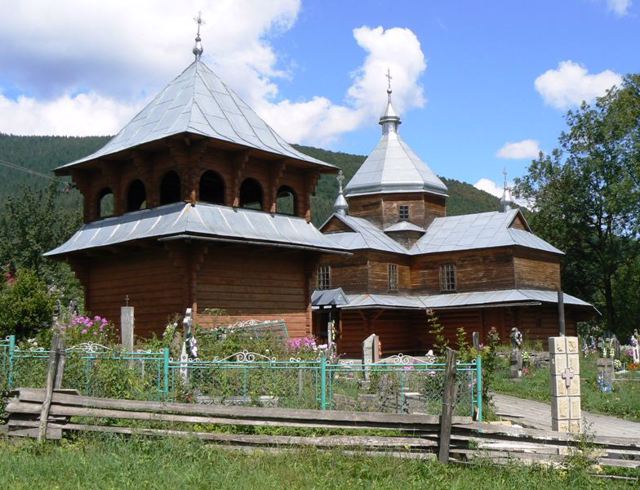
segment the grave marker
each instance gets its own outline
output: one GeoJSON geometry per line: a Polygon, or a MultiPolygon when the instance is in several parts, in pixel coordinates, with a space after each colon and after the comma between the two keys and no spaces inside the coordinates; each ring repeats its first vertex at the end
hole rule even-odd
{"type": "Polygon", "coordinates": [[[129,352],[133,351],[134,343],[134,331],[135,325],[134,310],[134,306],[128,306],[128,295],[125,300],[126,306],[121,307],[121,342],[124,350],[129,352]]]}
{"type": "Polygon", "coordinates": [[[549,342],[551,373],[552,401],[551,409],[552,413],[552,430],[562,432],[580,432],[582,428],[580,379],[579,352],[578,337],[549,337],[549,342]]]}

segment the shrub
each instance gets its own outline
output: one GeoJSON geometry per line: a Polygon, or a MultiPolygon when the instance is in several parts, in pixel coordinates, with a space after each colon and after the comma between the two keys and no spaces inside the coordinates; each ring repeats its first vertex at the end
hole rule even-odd
{"type": "Polygon", "coordinates": [[[42,330],[48,328],[51,324],[58,295],[55,289],[51,288],[33,272],[28,269],[22,269],[17,272],[14,280],[4,282],[0,287],[0,337],[13,334],[20,338],[30,337],[42,330]]]}

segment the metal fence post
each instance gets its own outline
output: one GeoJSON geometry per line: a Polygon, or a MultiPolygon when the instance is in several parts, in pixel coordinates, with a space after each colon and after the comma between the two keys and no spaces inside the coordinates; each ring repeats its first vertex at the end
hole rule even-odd
{"type": "Polygon", "coordinates": [[[324,354],[321,357],[320,373],[321,379],[320,378],[321,386],[321,391],[320,410],[326,410],[327,402],[327,383],[326,376],[327,360],[324,354]]]}
{"type": "Polygon", "coordinates": [[[483,415],[482,411],[483,403],[483,389],[482,358],[479,354],[476,359],[476,367],[477,375],[476,373],[477,381],[476,385],[477,387],[477,419],[480,423],[483,419],[483,415]]]}
{"type": "Polygon", "coordinates": [[[163,395],[165,399],[168,399],[169,393],[169,373],[170,353],[169,348],[165,347],[163,350],[163,395]]]}
{"type": "Polygon", "coordinates": [[[9,335],[9,370],[7,380],[7,385],[10,390],[13,384],[13,371],[14,363],[15,341],[15,335],[9,335]]]}

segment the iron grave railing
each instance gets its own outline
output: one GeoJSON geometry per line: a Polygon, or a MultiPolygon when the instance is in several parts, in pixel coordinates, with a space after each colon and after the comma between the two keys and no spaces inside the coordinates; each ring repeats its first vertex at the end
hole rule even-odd
{"type": "MultiPolygon", "coordinates": [[[[227,357],[208,360],[171,358],[168,350],[126,352],[90,342],[65,349],[63,387],[76,389],[89,396],[156,400],[189,401],[197,403],[345,410],[434,414],[440,414],[444,384],[445,364],[432,359],[398,355],[368,365],[358,361],[333,361],[324,357],[312,360],[295,358],[280,360],[260,354],[243,351],[227,357]]],[[[12,336],[0,341],[0,387],[44,387],[49,351],[42,348],[18,349],[12,336]]],[[[470,362],[457,362],[457,392],[455,414],[473,416],[482,420],[482,359],[478,358],[470,362]]]]}

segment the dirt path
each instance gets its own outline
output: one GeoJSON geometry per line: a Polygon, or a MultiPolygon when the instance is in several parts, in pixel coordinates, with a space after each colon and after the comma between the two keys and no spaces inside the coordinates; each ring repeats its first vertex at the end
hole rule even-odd
{"type": "MultiPolygon", "coordinates": [[[[497,414],[514,422],[528,427],[551,430],[551,409],[549,404],[537,401],[518,398],[513,396],[495,393],[493,399],[497,414]]],[[[583,412],[583,419],[586,426],[590,426],[590,432],[603,436],[620,437],[636,437],[640,440],[640,423],[625,420],[616,417],[583,412]]]]}

